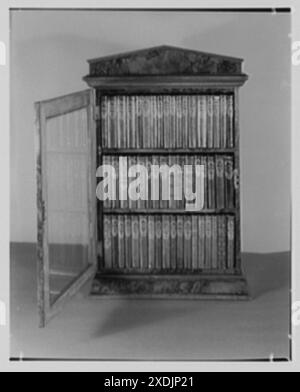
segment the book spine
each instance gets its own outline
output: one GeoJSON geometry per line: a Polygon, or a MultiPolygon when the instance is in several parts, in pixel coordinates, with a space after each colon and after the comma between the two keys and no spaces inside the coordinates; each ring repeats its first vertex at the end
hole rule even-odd
{"type": "Polygon", "coordinates": [[[226,157],[225,158],[224,166],[225,186],[225,191],[226,207],[230,209],[234,208],[235,203],[234,200],[234,187],[233,180],[234,176],[233,174],[234,170],[233,161],[232,157],[228,156],[226,157]]]}
{"type": "Polygon", "coordinates": [[[131,98],[130,96],[131,104],[131,116],[132,120],[131,131],[131,146],[129,146],[133,149],[138,148],[138,136],[136,118],[136,99],[133,95],[131,98]]]}
{"type": "MultiPolygon", "coordinates": [[[[128,199],[129,209],[131,210],[135,210],[137,207],[137,202],[131,198],[129,194],[128,195],[128,199]]],[[[130,168],[136,165],[136,158],[132,156],[129,156],[128,158],[128,162],[129,166],[128,171],[129,173],[130,168]]],[[[130,182],[129,175],[128,177],[128,178],[130,182]]]]}
{"type": "Polygon", "coordinates": [[[206,232],[205,239],[205,265],[206,269],[212,269],[212,221],[210,216],[206,216],[205,227],[206,232]]]}
{"type": "Polygon", "coordinates": [[[202,147],[205,148],[209,147],[208,146],[208,132],[207,105],[207,97],[205,96],[201,96],[202,105],[201,106],[201,120],[202,118],[201,125],[202,143],[202,147]]]}
{"type": "MultiPolygon", "coordinates": [[[[175,203],[175,188],[174,190],[175,184],[175,177],[172,175],[170,178],[170,198],[168,202],[169,206],[168,205],[169,209],[173,209],[176,208],[175,203]]],[[[175,161],[175,157],[171,155],[170,155],[168,160],[170,161],[168,163],[171,168],[176,162],[175,161]]]]}
{"type": "Polygon", "coordinates": [[[155,268],[155,217],[153,216],[149,216],[148,219],[148,263],[149,263],[148,267],[150,270],[154,270],[155,268]]]}
{"type": "Polygon", "coordinates": [[[165,270],[169,270],[170,268],[170,217],[165,215],[163,217],[163,269],[165,270]]]}
{"type": "Polygon", "coordinates": [[[227,148],[227,130],[226,111],[226,96],[222,95],[221,98],[221,147],[223,148],[227,148]]]}
{"type": "Polygon", "coordinates": [[[186,216],[184,220],[184,266],[186,270],[191,270],[192,268],[192,228],[191,217],[187,216],[186,216]]]}
{"type": "Polygon", "coordinates": [[[225,207],[225,186],[224,165],[224,161],[223,157],[219,156],[220,157],[216,157],[216,178],[217,178],[216,182],[217,206],[218,209],[224,209],[225,207]]]}
{"type": "Polygon", "coordinates": [[[127,96],[125,98],[125,112],[126,130],[126,143],[125,147],[128,149],[132,148],[131,131],[132,126],[131,109],[131,97],[127,96]]]}
{"type": "Polygon", "coordinates": [[[227,228],[228,241],[227,243],[228,247],[227,254],[228,257],[227,264],[229,270],[233,270],[235,266],[235,254],[234,250],[235,248],[234,244],[235,234],[235,219],[232,215],[228,217],[227,228]]]}
{"type": "Polygon", "coordinates": [[[154,96],[153,100],[154,100],[153,104],[154,116],[154,148],[158,148],[160,147],[159,136],[160,136],[159,131],[159,127],[158,108],[158,97],[156,96],[154,96]]]}
{"type": "Polygon", "coordinates": [[[217,216],[213,216],[212,219],[212,267],[214,270],[218,268],[218,225],[217,216]]]}
{"type": "Polygon", "coordinates": [[[136,270],[140,268],[140,260],[139,241],[139,219],[137,216],[133,216],[132,219],[132,260],[133,268],[136,270]]]}
{"type": "Polygon", "coordinates": [[[120,208],[125,209],[129,208],[128,197],[128,158],[126,157],[122,157],[125,158],[127,162],[123,165],[119,165],[119,172],[120,170],[119,176],[120,174],[119,183],[120,188],[119,191],[120,198],[119,204],[120,202],[120,208]],[[127,200],[121,200],[121,199],[125,199],[126,193],[127,195],[127,200]]]}
{"type": "Polygon", "coordinates": [[[119,262],[118,257],[118,217],[114,216],[112,218],[112,260],[113,268],[117,270],[119,266],[118,263],[119,262]]]}
{"type": "Polygon", "coordinates": [[[147,97],[143,97],[141,100],[141,105],[142,111],[141,115],[142,119],[142,125],[143,143],[143,148],[149,148],[148,137],[149,135],[147,131],[148,123],[148,101],[147,97]]]}
{"type": "Polygon", "coordinates": [[[149,145],[151,149],[152,149],[156,148],[154,140],[155,133],[154,120],[154,96],[150,96],[149,99],[149,106],[150,104],[149,113],[149,145]]]}
{"type": "Polygon", "coordinates": [[[105,268],[110,270],[113,268],[112,257],[112,232],[111,217],[108,216],[104,218],[104,244],[105,256],[104,254],[105,262],[105,268]]]}
{"type": "MultiPolygon", "coordinates": [[[[143,201],[141,196],[137,202],[137,208],[140,209],[144,209],[146,206],[146,202],[144,199],[143,201]]],[[[144,164],[144,160],[145,158],[141,156],[140,155],[137,159],[137,164],[141,166],[145,165],[144,164]]],[[[144,180],[142,173],[141,175],[141,180],[144,181],[145,179],[144,180]]],[[[142,194],[140,195],[142,196],[142,194]]]]}
{"type": "MultiPolygon", "coordinates": [[[[165,209],[169,208],[169,201],[166,194],[164,194],[163,189],[164,189],[166,185],[162,176],[161,175],[160,184],[160,208],[165,209]]],[[[164,165],[168,165],[168,157],[161,156],[160,159],[160,165],[161,169],[164,165]]]]}
{"type": "MultiPolygon", "coordinates": [[[[154,210],[155,209],[159,209],[160,207],[160,202],[159,198],[160,190],[160,178],[153,174],[151,178],[152,179],[151,184],[151,197],[154,210]]],[[[157,156],[153,156],[152,161],[153,166],[159,166],[159,157],[157,156]]]]}
{"type": "Polygon", "coordinates": [[[107,148],[108,146],[108,138],[107,119],[106,115],[107,105],[107,97],[105,96],[103,97],[102,97],[100,106],[101,116],[101,121],[102,139],[102,146],[103,148],[107,148]]]}
{"type": "Polygon", "coordinates": [[[198,258],[198,220],[197,216],[193,216],[192,219],[192,267],[194,271],[198,270],[199,269],[198,258]]]}
{"type": "Polygon", "coordinates": [[[198,96],[196,97],[197,113],[196,117],[197,119],[197,142],[196,147],[199,148],[203,147],[202,134],[202,118],[201,114],[202,110],[202,96],[198,96]]]}
{"type": "Polygon", "coordinates": [[[164,98],[163,96],[159,96],[159,132],[160,148],[165,148],[165,138],[164,131],[165,133],[164,122],[164,98]]]}
{"type": "Polygon", "coordinates": [[[125,233],[124,216],[120,215],[118,218],[118,265],[119,269],[121,269],[121,270],[125,268],[125,233]]]}
{"type": "Polygon", "coordinates": [[[125,238],[126,258],[126,269],[130,270],[133,267],[132,262],[132,230],[131,217],[127,216],[125,218],[125,238]]]}
{"type": "Polygon", "coordinates": [[[232,95],[228,96],[228,109],[227,113],[228,129],[228,147],[230,148],[234,148],[235,144],[234,139],[234,100],[232,95]]]}
{"type": "Polygon", "coordinates": [[[120,187],[120,183],[119,166],[119,159],[118,157],[114,157],[113,160],[113,167],[115,168],[116,176],[116,199],[117,200],[113,201],[113,208],[120,208],[120,193],[119,191],[120,187]]]}
{"type": "Polygon", "coordinates": [[[148,176],[147,183],[147,193],[146,208],[149,209],[153,209],[153,202],[151,198],[152,184],[151,178],[152,164],[152,157],[148,157],[147,159],[147,163],[146,164],[148,176]]]}
{"type": "Polygon", "coordinates": [[[218,268],[221,270],[225,271],[227,268],[227,260],[226,262],[227,254],[227,239],[226,222],[226,218],[225,216],[221,216],[219,217],[218,228],[219,232],[218,233],[218,252],[219,250],[218,257],[218,268]]]}
{"type": "Polygon", "coordinates": [[[204,168],[204,209],[208,209],[208,166],[207,157],[203,156],[201,156],[201,164],[204,168]]]}
{"type": "Polygon", "coordinates": [[[163,266],[162,259],[162,220],[161,216],[156,216],[155,219],[155,261],[156,269],[160,272],[163,266]]]}
{"type": "Polygon", "coordinates": [[[189,129],[191,142],[190,141],[191,148],[194,148],[194,150],[197,146],[197,103],[196,96],[192,95],[194,96],[190,96],[190,125],[189,129]]]}
{"type": "Polygon", "coordinates": [[[208,148],[212,148],[214,147],[213,128],[213,97],[209,96],[207,96],[207,146],[208,148]]]}
{"type": "Polygon", "coordinates": [[[184,268],[184,220],[182,216],[178,216],[177,219],[177,266],[178,270],[183,270],[184,268]]]}
{"type": "Polygon", "coordinates": [[[183,102],[183,148],[188,148],[189,146],[188,121],[188,98],[187,96],[183,96],[182,98],[183,102]]]}
{"type": "Polygon", "coordinates": [[[214,148],[219,148],[220,146],[220,137],[219,118],[219,96],[213,96],[213,144],[214,148]]]}
{"type": "Polygon", "coordinates": [[[121,139],[121,117],[122,113],[121,102],[121,98],[122,97],[118,96],[116,98],[116,109],[115,107],[116,113],[116,146],[119,150],[122,146],[121,139]]]}
{"type": "Polygon", "coordinates": [[[147,239],[148,233],[148,225],[147,218],[144,216],[140,216],[139,220],[140,224],[140,266],[142,270],[144,270],[148,269],[148,243],[147,239]]]}
{"type": "Polygon", "coordinates": [[[171,219],[171,240],[170,253],[170,257],[171,261],[170,262],[170,266],[173,271],[175,271],[177,267],[177,225],[176,216],[172,216],[171,219]]]}
{"type": "Polygon", "coordinates": [[[200,270],[204,270],[205,268],[205,235],[206,231],[205,222],[205,217],[201,216],[198,219],[198,224],[199,244],[199,268],[200,270]]]}
{"type": "Polygon", "coordinates": [[[208,201],[209,207],[209,209],[214,209],[216,208],[215,197],[215,165],[214,158],[212,157],[208,157],[208,195],[209,203],[208,201]]]}
{"type": "Polygon", "coordinates": [[[137,97],[135,98],[136,114],[136,138],[137,148],[139,149],[143,148],[143,137],[142,118],[141,98],[142,97],[137,97]]]}

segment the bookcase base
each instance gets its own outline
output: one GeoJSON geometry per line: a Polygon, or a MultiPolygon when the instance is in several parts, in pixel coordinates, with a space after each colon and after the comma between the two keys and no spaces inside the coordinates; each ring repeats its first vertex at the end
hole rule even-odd
{"type": "Polygon", "coordinates": [[[213,299],[222,300],[250,300],[247,282],[243,276],[223,275],[218,276],[190,275],[185,276],[171,275],[166,276],[150,275],[128,275],[124,276],[97,274],[93,282],[91,294],[93,296],[119,298],[148,299],[213,299]]]}

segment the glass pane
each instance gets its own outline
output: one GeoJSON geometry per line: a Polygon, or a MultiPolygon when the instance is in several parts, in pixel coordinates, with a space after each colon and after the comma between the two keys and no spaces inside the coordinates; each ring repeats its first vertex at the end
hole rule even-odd
{"type": "Polygon", "coordinates": [[[46,142],[47,158],[47,189],[48,221],[49,258],[50,272],[50,292],[52,305],[79,275],[85,271],[89,264],[89,209],[88,205],[89,173],[89,163],[88,134],[87,136],[88,122],[87,112],[86,109],[47,120],[46,142]]]}

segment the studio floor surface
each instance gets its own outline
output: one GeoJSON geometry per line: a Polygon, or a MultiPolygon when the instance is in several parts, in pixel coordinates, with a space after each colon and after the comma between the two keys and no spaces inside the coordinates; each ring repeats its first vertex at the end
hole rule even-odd
{"type": "Polygon", "coordinates": [[[290,359],[289,285],[290,269],[290,257],[289,253],[273,254],[243,254],[244,267],[253,299],[249,302],[122,300],[106,300],[87,297],[88,286],[84,288],[79,294],[66,305],[62,312],[53,319],[45,329],[39,329],[37,313],[35,247],[31,245],[13,244],[11,248],[11,358],[127,360],[229,360],[290,359]]]}

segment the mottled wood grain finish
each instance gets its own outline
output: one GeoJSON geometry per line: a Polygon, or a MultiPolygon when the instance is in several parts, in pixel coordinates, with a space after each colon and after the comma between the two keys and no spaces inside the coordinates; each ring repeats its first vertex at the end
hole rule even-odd
{"type": "Polygon", "coordinates": [[[90,65],[90,76],[94,77],[125,76],[173,75],[179,76],[190,75],[240,75],[242,72],[242,64],[243,60],[226,56],[223,56],[168,46],[161,46],[144,50],[97,59],[89,61],[90,65]]]}

